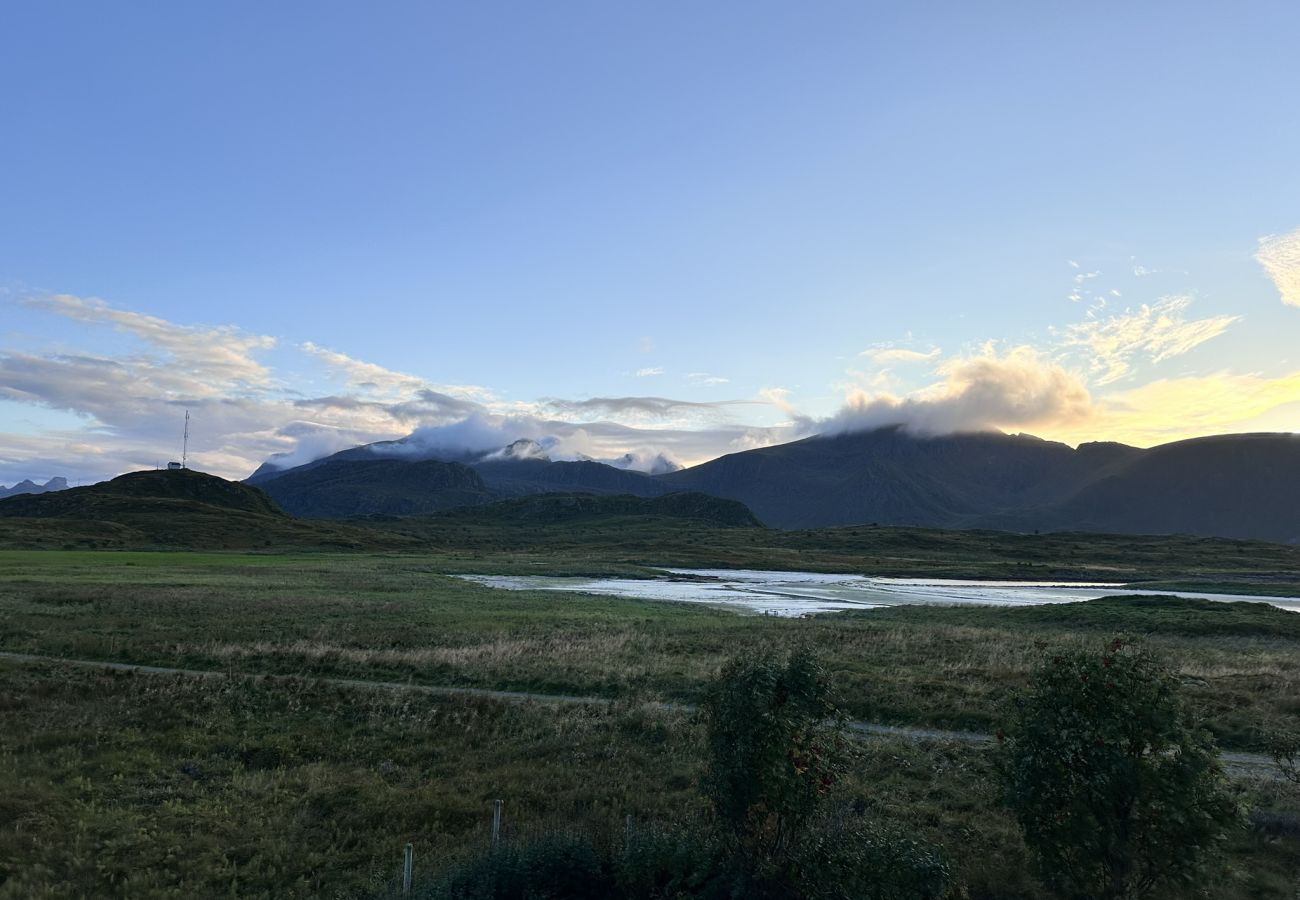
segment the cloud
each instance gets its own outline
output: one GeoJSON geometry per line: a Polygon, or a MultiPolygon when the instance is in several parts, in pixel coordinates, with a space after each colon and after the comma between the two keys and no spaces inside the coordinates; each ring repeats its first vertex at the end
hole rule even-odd
{"type": "Polygon", "coordinates": [[[921,434],[1048,427],[1085,421],[1091,416],[1092,400],[1082,378],[1023,345],[1000,355],[990,347],[980,355],[949,359],[936,368],[943,380],[904,397],[855,391],[838,413],[818,425],[822,433],[840,433],[899,425],[921,434]]]}
{"type": "Polygon", "coordinates": [[[940,348],[935,347],[928,351],[924,352],[900,348],[885,347],[863,351],[860,355],[869,358],[872,362],[882,365],[932,362],[940,357],[941,353],[940,348]]]}
{"type": "Polygon", "coordinates": [[[255,352],[273,349],[276,343],[273,337],[246,333],[230,326],[183,326],[155,317],[111,307],[102,300],[59,294],[23,298],[24,305],[60,315],[85,324],[109,325],[119,332],[131,334],[162,353],[173,376],[199,376],[203,382],[190,385],[190,390],[205,389],[212,391],[265,385],[270,377],[269,370],[254,357],[255,352]]]}
{"type": "Polygon", "coordinates": [[[580,400],[572,400],[557,398],[544,398],[538,402],[542,408],[553,415],[588,418],[595,416],[627,420],[640,423],[657,420],[684,424],[690,421],[723,419],[729,416],[729,408],[752,401],[688,401],[656,396],[627,396],[623,397],[598,397],[580,400]]]}
{"type": "Polygon", "coordinates": [[[1101,386],[1117,381],[1131,372],[1133,359],[1140,357],[1157,363],[1183,354],[1226,331],[1231,325],[1240,320],[1239,316],[1222,315],[1199,319],[1187,319],[1185,314],[1193,299],[1186,296],[1163,297],[1155,303],[1106,317],[1097,316],[1100,306],[1090,310],[1086,321],[1069,326],[1060,332],[1065,347],[1080,349],[1086,352],[1094,385],[1101,386]]]}
{"type": "Polygon", "coordinates": [[[621,460],[621,466],[647,472],[662,467],[665,460],[690,466],[728,452],[783,442],[797,436],[790,428],[754,428],[726,424],[711,428],[682,428],[642,429],[605,421],[579,423],[527,415],[502,415],[480,412],[450,424],[420,428],[399,442],[382,448],[382,452],[397,455],[456,457],[492,451],[524,438],[538,442],[553,460],[621,460]]]}
{"type": "Polygon", "coordinates": [[[1265,269],[1276,286],[1284,304],[1300,307],[1300,228],[1287,234],[1266,236],[1259,239],[1259,245],[1255,258],[1265,269]]]}
{"type": "Polygon", "coordinates": [[[68,427],[37,433],[0,433],[0,482],[7,483],[33,475],[63,475],[83,483],[166,462],[179,454],[184,409],[193,412],[191,458],[195,467],[227,477],[243,478],[271,457],[284,465],[295,465],[348,447],[445,427],[447,439],[505,444],[522,436],[545,439],[560,452],[614,460],[629,453],[649,465],[657,456],[692,463],[747,446],[780,441],[783,430],[753,429],[730,422],[730,410],[741,401],[702,403],[659,397],[602,397],[573,401],[554,398],[539,402],[505,401],[480,386],[436,384],[308,342],[288,345],[342,380],[339,391],[304,397],[291,388],[289,374],[272,370],[259,356],[277,345],[274,339],[228,326],[189,326],[112,307],[102,301],[60,295],[21,299],[25,305],[84,323],[86,340],[93,343],[95,327],[131,334],[140,344],[123,353],[0,351],[0,401],[72,412],[68,427]]]}
{"type": "Polygon", "coordinates": [[[730,383],[730,379],[704,372],[695,372],[686,374],[686,380],[693,385],[702,386],[718,386],[730,383]]]}
{"type": "Polygon", "coordinates": [[[661,367],[645,367],[637,370],[634,374],[634,376],[640,378],[658,376],[664,374],[664,369],[661,367]]]}
{"type": "Polygon", "coordinates": [[[432,390],[448,396],[485,403],[493,402],[497,398],[490,389],[476,385],[432,385],[423,378],[389,369],[379,365],[361,360],[307,341],[298,345],[302,351],[324,363],[331,369],[343,375],[349,385],[372,392],[391,395],[432,390]]]}
{"type": "MultiPolygon", "coordinates": [[[[1207,376],[1166,379],[1120,391],[1096,392],[1146,363],[1173,359],[1220,334],[1238,320],[1233,315],[1190,319],[1188,297],[1166,297],[1149,305],[1108,315],[1095,303],[1086,320],[1056,333],[1056,344],[1041,352],[1025,346],[1002,350],[988,344],[981,352],[944,359],[936,348],[922,351],[878,345],[862,354],[883,364],[927,364],[906,370],[927,376],[914,391],[893,369],[861,374],[847,389],[845,406],[828,418],[818,418],[795,406],[790,391],[773,386],[746,400],[688,401],[658,395],[512,401],[480,386],[440,384],[305,341],[277,348],[288,369],[270,367],[267,356],[277,340],[229,326],[186,325],[109,306],[100,300],[57,295],[16,301],[80,323],[87,342],[94,347],[96,329],[128,335],[127,349],[96,353],[82,348],[24,352],[0,349],[0,402],[66,411],[57,427],[0,434],[0,482],[58,475],[85,482],[164,462],[178,454],[184,409],[193,411],[192,458],[196,467],[228,477],[244,477],[272,455],[292,466],[361,443],[397,439],[490,452],[522,437],[537,440],[554,458],[615,460],[630,454],[631,465],[645,468],[665,458],[692,465],[724,454],[817,434],[901,424],[922,433],[999,429],[1023,430],[1070,441],[1106,439],[1151,443],[1240,428],[1253,422],[1285,427],[1300,404],[1300,372],[1275,378],[1224,371],[1207,376]],[[326,369],[332,386],[307,397],[294,389],[296,363],[326,369]],[[737,422],[742,413],[765,407],[778,409],[786,421],[768,428],[737,422]]],[[[726,384],[721,376],[696,371],[683,377],[696,386],[726,384]]]]}

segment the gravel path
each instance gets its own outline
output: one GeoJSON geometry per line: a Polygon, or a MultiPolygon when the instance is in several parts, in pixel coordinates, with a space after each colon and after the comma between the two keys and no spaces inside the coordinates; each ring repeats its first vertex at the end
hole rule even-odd
{"type": "MultiPolygon", "coordinates": [[[[608,704],[616,701],[604,697],[552,694],[479,688],[313,676],[311,680],[325,684],[355,689],[406,691],[443,696],[462,696],[518,703],[569,704],[608,704]]],[[[0,660],[31,664],[45,663],[115,671],[208,678],[238,677],[256,679],[287,677],[274,675],[180,668],[111,661],[74,659],[43,655],[0,651],[0,660]]],[[[865,736],[901,738],[914,741],[949,742],[983,745],[995,743],[995,736],[983,733],[851,721],[846,724],[853,731],[865,736]]],[[[1273,759],[1263,754],[1226,751],[1219,754],[1228,770],[1235,775],[1272,778],[1279,777],[1273,759]]],[[[695,709],[692,705],[655,701],[639,705],[665,711],[690,712],[695,709]]]]}

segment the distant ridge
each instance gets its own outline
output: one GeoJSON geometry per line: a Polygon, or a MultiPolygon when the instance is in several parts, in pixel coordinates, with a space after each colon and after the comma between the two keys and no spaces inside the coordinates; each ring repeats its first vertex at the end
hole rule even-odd
{"type": "Polygon", "coordinates": [[[0,486],[0,499],[25,494],[37,494],[68,489],[67,479],[63,477],[53,477],[43,484],[38,484],[29,479],[21,481],[10,487],[0,486]]]}
{"type": "Polygon", "coordinates": [[[542,494],[495,502],[484,506],[457,509],[438,515],[443,519],[457,519],[498,524],[541,525],[626,516],[686,519],[721,528],[762,527],[762,523],[741,503],[694,492],[680,492],[653,498],[642,498],[629,495],[596,495],[581,493],[564,493],[542,494]]]}
{"type": "Polygon", "coordinates": [[[695,490],[742,501],[769,525],[788,529],[872,523],[945,528],[990,528],[1014,531],[1052,530],[1145,534],[1186,534],[1300,543],[1300,436],[1289,434],[1243,434],[1193,439],[1145,449],[1113,443],[1084,443],[1077,448],[1028,436],[985,433],[921,437],[897,428],[814,438],[730,455],[658,479],[675,488],[695,490]]]}
{"type": "Polygon", "coordinates": [[[279,470],[267,462],[245,482],[263,489],[293,515],[336,518],[364,515],[425,515],[456,507],[478,505],[505,498],[557,492],[577,492],[605,495],[661,496],[675,490],[646,474],[593,460],[553,461],[534,440],[518,440],[499,450],[481,453],[440,453],[431,449],[421,452],[399,442],[383,442],[351,448],[297,467],[279,470]]]}
{"type": "Polygon", "coordinates": [[[477,473],[466,465],[429,460],[409,460],[371,457],[366,459],[341,459],[322,465],[290,470],[279,477],[262,480],[257,486],[293,516],[339,518],[379,514],[394,515],[416,515],[429,514],[455,507],[478,505],[495,499],[477,473]]]}
{"type": "Polygon", "coordinates": [[[989,432],[920,437],[900,427],[821,437],[731,454],[689,469],[651,476],[596,461],[551,461],[533,441],[519,441],[495,452],[464,455],[461,461],[435,460],[401,441],[362,446],[284,472],[264,465],[251,479],[297,515],[420,514],[507,498],[557,492],[654,498],[686,490],[740,502],[769,527],[796,529],[867,524],[1017,531],[1088,531],[1127,534],[1182,534],[1300,543],[1300,436],[1289,434],[1228,435],[1187,440],[1146,449],[1110,442],[1083,443],[1076,448],[1030,436],[989,432]]]}

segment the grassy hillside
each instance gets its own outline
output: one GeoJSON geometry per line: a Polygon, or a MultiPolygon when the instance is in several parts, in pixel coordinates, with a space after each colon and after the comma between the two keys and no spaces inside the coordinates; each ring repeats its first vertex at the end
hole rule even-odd
{"type": "Polygon", "coordinates": [[[145,509],[143,501],[174,501],[263,516],[284,517],[286,513],[261,490],[194,470],[151,470],[130,473],[93,485],[38,495],[22,495],[0,501],[0,516],[55,517],[78,519],[95,519],[100,512],[122,512],[145,509]]]}
{"type": "Polygon", "coordinates": [[[400,536],[383,536],[349,525],[293,520],[259,489],[190,470],[170,471],[162,470],[131,473],[100,484],[39,495],[23,495],[0,501],[0,546],[11,548],[176,548],[237,549],[303,547],[355,549],[408,545],[400,536]]]}

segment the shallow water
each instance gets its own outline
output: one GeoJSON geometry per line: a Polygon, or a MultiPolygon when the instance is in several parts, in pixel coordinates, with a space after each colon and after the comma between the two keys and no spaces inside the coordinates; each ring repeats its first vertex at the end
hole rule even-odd
{"type": "Polygon", "coordinates": [[[665,577],[654,579],[470,575],[460,577],[491,587],[512,590],[541,590],[609,595],[637,599],[700,603],[777,616],[795,617],[816,613],[915,604],[1017,606],[1079,601],[1104,597],[1155,593],[1220,601],[1256,600],[1300,612],[1300,598],[1255,597],[1170,590],[1153,591],[1119,583],[1089,582],[1023,582],[888,578],[838,574],[706,569],[664,569],[665,577]]]}

